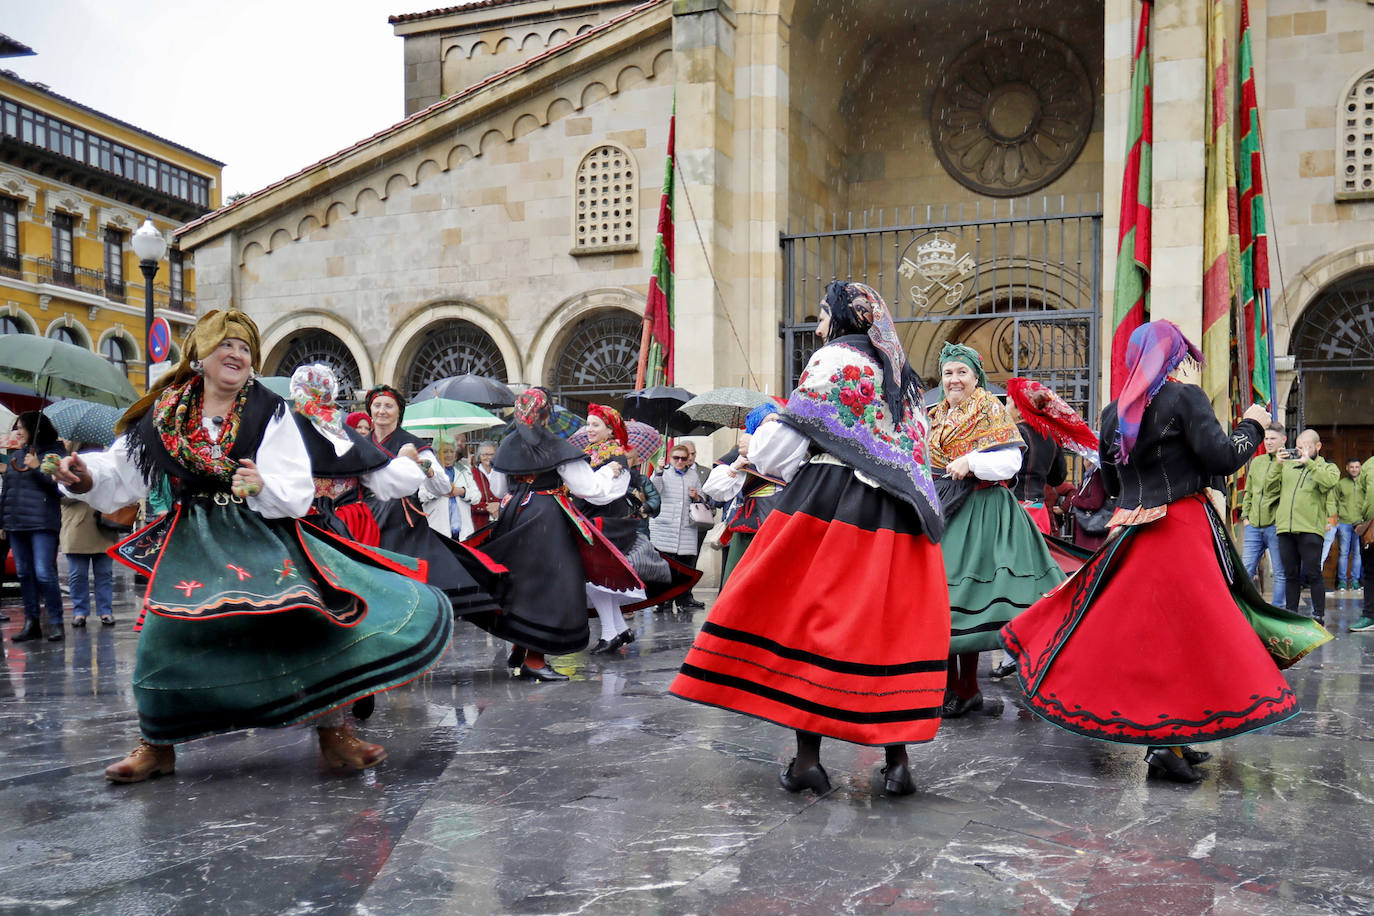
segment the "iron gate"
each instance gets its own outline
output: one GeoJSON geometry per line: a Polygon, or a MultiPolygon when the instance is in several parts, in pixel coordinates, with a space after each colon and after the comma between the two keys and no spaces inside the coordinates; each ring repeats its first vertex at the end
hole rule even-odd
{"type": "Polygon", "coordinates": [[[990,379],[996,383],[1015,375],[1037,379],[1058,392],[1095,425],[1098,409],[1102,217],[1099,197],[1067,206],[1064,197],[997,201],[965,208],[908,208],[888,214],[872,211],[847,216],[842,227],[836,214],[829,227],[781,235],[785,271],[782,332],[786,390],[791,390],[816,344],[817,306],[832,279],[858,279],[876,288],[888,302],[914,368],[929,385],[938,375],[937,354],[945,339],[969,343],[981,353],[990,379]]]}

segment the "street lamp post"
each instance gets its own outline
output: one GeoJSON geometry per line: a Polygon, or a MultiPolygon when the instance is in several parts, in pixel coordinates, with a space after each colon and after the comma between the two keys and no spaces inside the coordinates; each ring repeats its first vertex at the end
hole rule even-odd
{"type": "Polygon", "coordinates": [[[158,267],[158,263],[165,255],[167,246],[162,233],[155,227],[150,218],[145,218],[145,221],[133,235],[131,240],[133,249],[140,260],[140,268],[145,280],[145,329],[144,342],[145,364],[145,390],[150,390],[152,382],[151,366],[152,362],[150,342],[152,325],[154,320],[154,280],[158,267]]]}

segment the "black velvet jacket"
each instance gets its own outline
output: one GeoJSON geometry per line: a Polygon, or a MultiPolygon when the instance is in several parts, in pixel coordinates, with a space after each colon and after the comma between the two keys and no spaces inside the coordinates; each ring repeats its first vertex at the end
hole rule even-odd
{"type": "Polygon", "coordinates": [[[1062,451],[1054,440],[1039,433],[1023,422],[1016,425],[1027,447],[1022,467],[1015,481],[1013,492],[1018,500],[1037,502],[1044,500],[1046,486],[1056,487],[1065,481],[1067,474],[1067,464],[1062,451]]]}
{"type": "Polygon", "coordinates": [[[1229,435],[1218,421],[1204,392],[1197,386],[1168,381],[1148,405],[1143,416],[1140,432],[1128,463],[1119,465],[1115,443],[1119,428],[1116,401],[1111,402],[1101,413],[1101,446],[1103,482],[1109,494],[1117,498],[1119,509],[1163,506],[1208,487],[1225,489],[1225,477],[1235,472],[1249,460],[1264,438],[1260,423],[1244,419],[1229,435]]]}

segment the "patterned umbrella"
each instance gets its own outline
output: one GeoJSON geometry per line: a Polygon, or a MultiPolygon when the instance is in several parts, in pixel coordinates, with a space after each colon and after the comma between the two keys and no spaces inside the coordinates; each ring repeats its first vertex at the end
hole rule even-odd
{"type": "Polygon", "coordinates": [[[124,415],[124,409],[73,398],[69,398],[57,402],[44,408],[43,412],[54,424],[60,437],[71,441],[104,446],[109,446],[115,439],[114,425],[124,415]]]}
{"type": "MultiPolygon", "coordinates": [[[[552,414],[548,427],[555,434],[571,441],[583,429],[584,421],[574,413],[561,405],[553,404],[552,409],[552,414]]],[[[506,425],[499,438],[504,439],[516,429],[513,421],[506,425]]],[[[583,447],[585,440],[578,442],[578,447],[583,447]]]]}
{"type": "Polygon", "coordinates": [[[752,409],[772,400],[768,395],[743,387],[725,387],[694,397],[680,408],[680,413],[696,422],[738,429],[744,428],[747,416],[752,409]]]}
{"type": "MultiPolygon", "coordinates": [[[[630,420],[625,423],[630,447],[636,451],[641,460],[649,460],[663,447],[663,439],[659,432],[647,424],[636,420],[630,420]]],[[[585,425],[567,438],[571,444],[584,449],[591,443],[585,425]]]]}

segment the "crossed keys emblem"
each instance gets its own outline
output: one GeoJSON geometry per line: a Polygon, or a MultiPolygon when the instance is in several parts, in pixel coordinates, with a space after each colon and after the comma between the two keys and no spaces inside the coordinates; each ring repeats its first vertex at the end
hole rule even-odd
{"type": "Polygon", "coordinates": [[[976,262],[969,252],[959,255],[955,239],[949,235],[935,234],[917,247],[914,260],[903,255],[898,271],[900,275],[914,284],[908,289],[913,302],[921,310],[934,307],[953,308],[963,299],[967,289],[965,281],[975,270],[976,262]]]}

